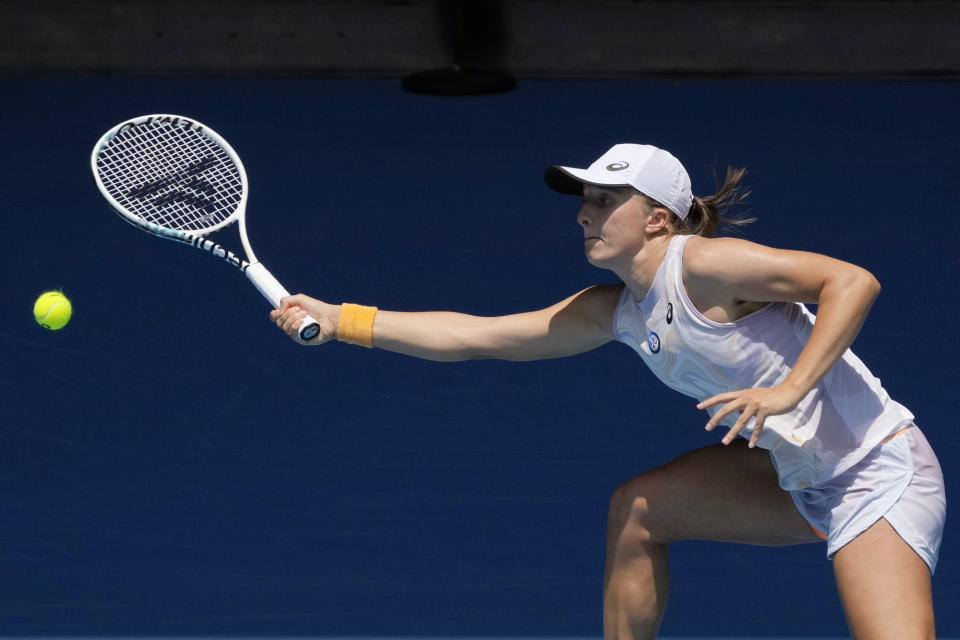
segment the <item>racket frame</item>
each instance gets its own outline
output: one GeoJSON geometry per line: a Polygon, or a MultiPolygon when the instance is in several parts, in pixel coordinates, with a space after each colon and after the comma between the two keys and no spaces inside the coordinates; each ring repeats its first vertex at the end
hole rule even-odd
{"type": "MultiPolygon", "coordinates": [[[[280,299],[290,294],[256,257],[249,241],[246,224],[246,208],[249,191],[249,185],[244,167],[238,155],[231,145],[214,130],[194,119],[171,114],[152,114],[129,119],[113,127],[101,136],[91,152],[91,170],[98,190],[111,206],[124,220],[153,235],[201,249],[231,264],[245,274],[255,287],[275,308],[280,309],[280,299]],[[216,224],[198,231],[188,231],[162,226],[133,214],[113,197],[101,179],[98,167],[98,159],[103,149],[107,147],[113,139],[134,127],[158,121],[167,121],[171,125],[193,129],[217,143],[236,166],[241,180],[241,192],[240,201],[232,214],[216,224]],[[246,260],[204,236],[228,226],[236,221],[246,260]]],[[[301,340],[307,341],[319,334],[319,323],[308,314],[297,332],[301,340]]]]}

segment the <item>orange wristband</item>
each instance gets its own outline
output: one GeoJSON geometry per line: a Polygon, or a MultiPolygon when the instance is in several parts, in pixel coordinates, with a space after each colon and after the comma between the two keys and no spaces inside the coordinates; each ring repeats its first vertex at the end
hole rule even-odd
{"type": "Polygon", "coordinates": [[[337,340],[369,348],[373,348],[373,328],[375,316],[378,311],[377,307],[364,306],[350,303],[342,303],[337,332],[337,340]]]}

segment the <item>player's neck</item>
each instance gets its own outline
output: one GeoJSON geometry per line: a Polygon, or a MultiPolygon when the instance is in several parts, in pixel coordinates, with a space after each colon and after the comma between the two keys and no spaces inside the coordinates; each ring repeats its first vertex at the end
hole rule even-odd
{"type": "Polygon", "coordinates": [[[666,235],[651,237],[637,253],[631,262],[628,274],[618,274],[637,301],[642,301],[651,288],[657,272],[665,257],[672,236],[666,235]]]}

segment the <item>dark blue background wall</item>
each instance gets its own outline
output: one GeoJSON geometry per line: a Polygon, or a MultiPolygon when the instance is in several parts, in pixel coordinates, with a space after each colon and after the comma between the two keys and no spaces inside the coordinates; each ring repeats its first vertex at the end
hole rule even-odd
{"type": "MultiPolygon", "coordinates": [[[[267,305],[243,277],[197,251],[143,235],[114,216],[94,188],[88,169],[89,148],[106,128],[133,115],[167,111],[197,117],[225,135],[243,157],[252,185],[248,227],[259,257],[289,289],[393,309],[448,309],[493,315],[545,306],[588,284],[612,279],[584,263],[574,201],[546,191],[539,176],[548,163],[586,164],[617,141],[650,142],[670,149],[688,166],[698,195],[712,192],[714,170],[746,165],[756,223],[746,237],[766,244],[828,253],[872,269],[885,288],[854,348],[883,380],[890,393],[913,410],[941,458],[951,496],[957,489],[956,333],[958,85],[949,83],[581,81],[523,81],[516,93],[445,100],[402,93],[395,79],[4,78],[0,103],[0,252],[5,280],[0,334],[0,634],[551,634],[599,635],[605,513],[609,494],[618,482],[686,450],[714,441],[690,400],[662,388],[622,344],[552,362],[435,364],[339,344],[317,349],[297,348],[267,321],[267,305]],[[41,290],[61,287],[75,301],[75,318],[63,332],[47,332],[33,323],[29,309],[41,290]]],[[[845,635],[844,622],[822,545],[770,550],[690,541],[673,546],[673,594],[664,627],[665,635],[845,635]]],[[[958,538],[949,522],[935,588],[941,635],[960,635],[958,538]]]]}

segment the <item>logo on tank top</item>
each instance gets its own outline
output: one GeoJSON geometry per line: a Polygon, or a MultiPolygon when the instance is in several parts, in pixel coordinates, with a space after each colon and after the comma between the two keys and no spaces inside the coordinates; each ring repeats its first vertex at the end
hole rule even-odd
{"type": "Polygon", "coordinates": [[[667,308],[666,320],[667,324],[671,324],[673,317],[673,308],[672,303],[668,303],[667,308]]]}
{"type": "Polygon", "coordinates": [[[648,347],[653,354],[658,353],[661,347],[660,338],[655,332],[652,331],[648,333],[647,339],[648,347]]]}

